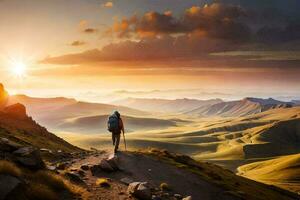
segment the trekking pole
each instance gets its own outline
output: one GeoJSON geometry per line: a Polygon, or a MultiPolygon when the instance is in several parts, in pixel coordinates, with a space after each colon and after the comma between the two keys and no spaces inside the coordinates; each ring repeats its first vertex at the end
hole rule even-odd
{"type": "Polygon", "coordinates": [[[123,131],[123,136],[125,148],[125,151],[127,151],[127,148],[125,136],[124,132],[123,131]]]}

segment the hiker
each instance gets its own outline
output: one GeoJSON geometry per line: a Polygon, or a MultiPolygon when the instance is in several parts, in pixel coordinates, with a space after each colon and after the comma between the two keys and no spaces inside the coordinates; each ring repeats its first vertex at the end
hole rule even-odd
{"type": "MultiPolygon", "coordinates": [[[[121,133],[122,131],[123,133],[123,137],[125,132],[124,129],[124,125],[122,120],[121,117],[120,113],[118,111],[114,111],[112,115],[109,117],[108,122],[108,129],[112,134],[112,140],[114,147],[114,152],[117,153],[120,141],[121,133]]],[[[124,138],[124,143],[125,141],[125,136],[124,138]]],[[[125,144],[125,149],[126,147],[126,142],[125,144]]]]}

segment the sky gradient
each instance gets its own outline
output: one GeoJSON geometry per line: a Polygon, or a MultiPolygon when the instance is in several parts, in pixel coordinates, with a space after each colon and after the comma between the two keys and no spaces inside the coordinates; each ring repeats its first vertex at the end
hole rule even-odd
{"type": "Polygon", "coordinates": [[[300,5],[299,0],[275,0],[271,3],[267,0],[222,0],[217,1],[187,0],[115,0],[111,1],[89,0],[0,0],[0,79],[12,93],[23,93],[35,96],[69,96],[85,100],[110,102],[117,95],[132,96],[134,92],[142,92],[146,97],[181,98],[186,97],[204,99],[218,97],[228,99],[236,99],[244,96],[275,97],[286,99],[300,98],[300,15],[299,11],[300,5]],[[15,72],[16,63],[23,63],[27,68],[22,75],[16,76],[15,72]]]}

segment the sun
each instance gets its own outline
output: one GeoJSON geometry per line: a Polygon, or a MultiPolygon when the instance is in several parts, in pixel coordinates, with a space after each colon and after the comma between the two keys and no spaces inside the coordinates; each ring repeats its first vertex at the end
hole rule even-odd
{"type": "Polygon", "coordinates": [[[27,67],[25,63],[21,61],[16,61],[12,63],[12,71],[16,76],[21,77],[25,75],[26,69],[27,67]]]}

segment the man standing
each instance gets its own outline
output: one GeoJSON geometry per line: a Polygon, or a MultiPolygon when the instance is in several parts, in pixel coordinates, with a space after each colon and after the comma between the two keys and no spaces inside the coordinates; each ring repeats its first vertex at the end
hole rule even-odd
{"type": "Polygon", "coordinates": [[[108,129],[112,134],[112,139],[114,147],[114,152],[117,153],[120,141],[121,133],[122,132],[124,136],[125,131],[124,130],[124,125],[122,120],[121,117],[120,113],[118,111],[114,111],[114,113],[109,117],[108,122],[108,129]]]}

